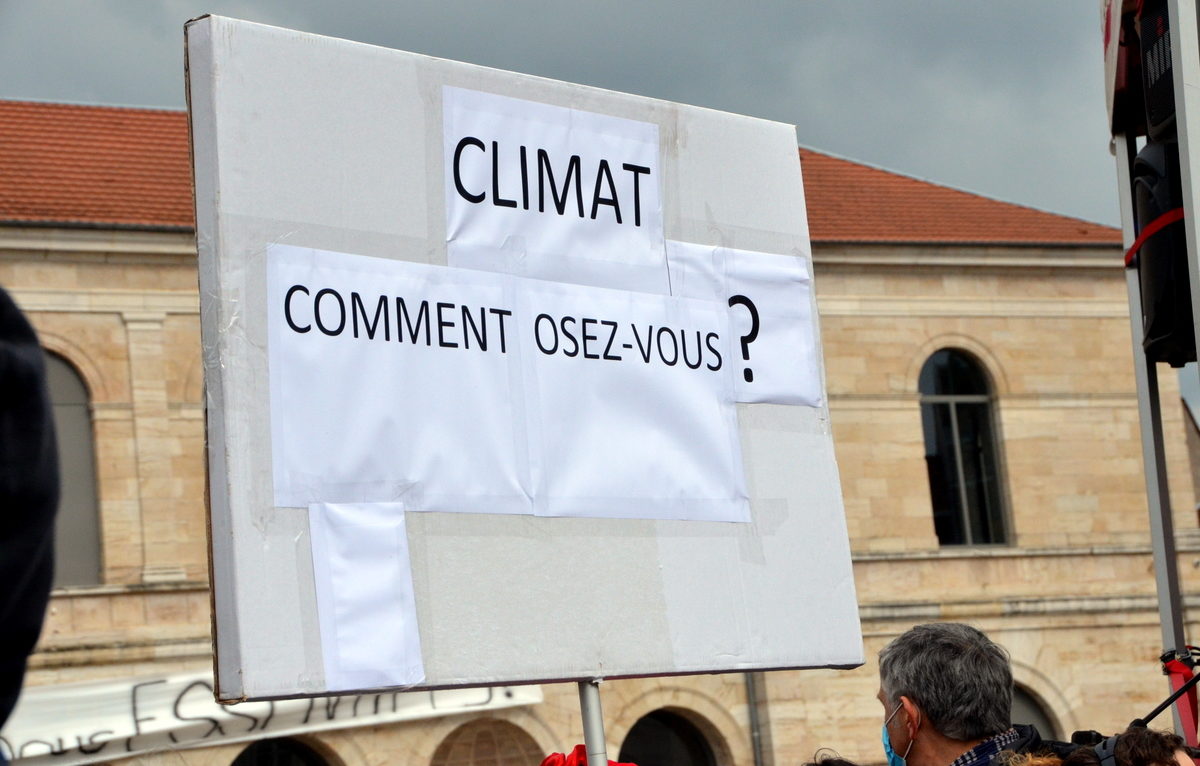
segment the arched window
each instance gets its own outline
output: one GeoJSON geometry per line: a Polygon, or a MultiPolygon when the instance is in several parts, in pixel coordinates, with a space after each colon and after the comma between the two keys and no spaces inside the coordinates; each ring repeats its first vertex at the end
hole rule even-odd
{"type": "Polygon", "coordinates": [[[717,766],[713,749],[699,728],[682,716],[665,710],[656,710],[639,719],[630,730],[621,747],[617,760],[624,763],[651,764],[662,766],[717,766]]]}
{"type": "Polygon", "coordinates": [[[1015,724],[1031,724],[1036,728],[1043,739],[1058,739],[1061,735],[1044,706],[1029,692],[1018,686],[1014,686],[1013,693],[1011,721],[1015,724]]]}
{"type": "Polygon", "coordinates": [[[101,580],[101,561],[93,427],[88,392],[81,377],[69,363],[54,354],[46,353],[45,360],[49,393],[53,407],[61,480],[61,498],[56,522],[54,587],[100,584],[101,580]]]}
{"type": "Polygon", "coordinates": [[[1003,544],[1007,542],[999,453],[994,424],[994,400],[986,373],[974,358],[959,349],[942,349],[930,356],[920,372],[919,387],[927,467],[932,501],[935,530],[941,545],[1003,544]]]}
{"type": "Polygon", "coordinates": [[[453,730],[440,744],[432,757],[431,766],[538,766],[545,756],[533,738],[519,727],[510,723],[493,719],[480,719],[465,724],[453,730]]]}
{"type": "Polygon", "coordinates": [[[232,762],[232,766],[327,766],[327,762],[315,750],[296,740],[287,738],[279,738],[256,741],[243,750],[232,762]]]}

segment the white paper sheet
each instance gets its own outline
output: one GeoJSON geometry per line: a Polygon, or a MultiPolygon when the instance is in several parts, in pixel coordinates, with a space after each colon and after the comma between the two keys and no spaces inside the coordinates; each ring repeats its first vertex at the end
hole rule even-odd
{"type": "Polygon", "coordinates": [[[824,398],[815,325],[812,312],[811,280],[805,260],[795,257],[670,241],[666,242],[673,295],[713,301],[728,306],[732,325],[733,367],[737,368],[734,385],[737,401],[820,406],[824,398]]]}
{"type": "Polygon", "coordinates": [[[353,504],[316,503],[309,506],[311,540],[318,613],[327,690],[336,691],[411,686],[424,680],[424,674],[404,519],[403,503],[353,504]]]}
{"type": "Polygon", "coordinates": [[[524,279],[506,275],[272,245],[268,249],[268,323],[275,501],[278,506],[304,506],[314,502],[383,502],[402,499],[409,510],[553,515],[747,521],[749,510],[733,397],[728,312],[719,303],[524,279]]]}
{"type": "Polygon", "coordinates": [[[729,369],[728,327],[724,307],[712,303],[543,282],[529,282],[519,317],[518,328],[527,327],[536,352],[524,367],[530,429],[535,511],[539,515],[739,521],[750,521],[729,369]]]}
{"type": "Polygon", "coordinates": [[[505,272],[529,277],[650,292],[666,293],[666,274],[660,194],[658,125],[460,88],[443,87],[443,112],[447,255],[450,266],[505,272]]]}

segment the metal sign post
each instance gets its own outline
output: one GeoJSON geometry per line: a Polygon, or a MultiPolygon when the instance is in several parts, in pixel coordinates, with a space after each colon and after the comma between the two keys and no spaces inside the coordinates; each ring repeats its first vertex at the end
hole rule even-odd
{"type": "MultiPolygon", "coordinates": [[[[1142,342],[1143,333],[1140,283],[1137,268],[1126,268],[1126,276],[1130,314],[1132,345],[1147,496],[1161,625],[1163,646],[1168,649],[1182,650],[1185,644],[1172,515],[1164,456],[1160,403],[1155,363],[1147,361],[1142,342]]],[[[1136,239],[1131,185],[1132,139],[1121,133],[1114,138],[1124,245],[1130,248],[1136,239]]]]}
{"type": "MultiPolygon", "coordinates": [[[[1168,0],[1169,27],[1171,36],[1171,61],[1184,217],[1183,221],[1187,250],[1194,337],[1200,338],[1200,313],[1196,310],[1200,304],[1200,192],[1193,183],[1200,178],[1200,103],[1200,31],[1195,0],[1168,0]]],[[[1175,632],[1175,643],[1165,643],[1165,647],[1173,647],[1179,652],[1187,652],[1183,635],[1182,612],[1169,507],[1163,514],[1166,525],[1163,530],[1152,525],[1155,535],[1156,568],[1161,613],[1165,597],[1173,599],[1173,619],[1171,627],[1175,632]],[[1169,558],[1164,567],[1158,563],[1160,549],[1164,559],[1169,558]],[[1157,539],[1160,534],[1165,536],[1165,544],[1160,546],[1157,539]],[[1164,587],[1169,589],[1169,596],[1164,596],[1164,587]]],[[[1174,707],[1176,731],[1189,736],[1189,744],[1196,745],[1196,720],[1182,722],[1178,707],[1174,707]]],[[[1163,617],[1164,643],[1168,640],[1168,621],[1163,617]]],[[[1157,417],[1154,422],[1159,423],[1161,455],[1161,421],[1157,417]]],[[[1173,685],[1178,685],[1179,678],[1174,678],[1173,685]]]]}
{"type": "MultiPolygon", "coordinates": [[[[1173,522],[1164,454],[1161,413],[1156,366],[1145,354],[1142,298],[1138,270],[1127,266],[1126,277],[1130,313],[1132,346],[1147,497],[1163,648],[1167,651],[1163,658],[1187,656],[1173,522]]],[[[1195,213],[1200,197],[1191,180],[1200,178],[1200,113],[1194,112],[1200,97],[1200,45],[1197,38],[1197,17],[1195,1],[1168,0],[1168,5],[1176,127],[1179,149],[1185,232],[1188,255],[1191,306],[1200,305],[1200,226],[1195,213]]],[[[1122,133],[1114,135],[1114,143],[1124,247],[1132,248],[1138,234],[1134,216],[1132,165],[1136,148],[1133,136],[1122,133]]],[[[1174,706],[1175,731],[1188,733],[1190,744],[1195,744],[1195,722],[1184,722],[1174,706]]],[[[1194,328],[1200,338],[1200,313],[1193,311],[1194,328]]]]}
{"type": "Polygon", "coordinates": [[[594,679],[590,681],[580,681],[578,684],[583,723],[585,747],[587,755],[587,766],[608,766],[604,728],[599,689],[600,679],[594,679]]]}

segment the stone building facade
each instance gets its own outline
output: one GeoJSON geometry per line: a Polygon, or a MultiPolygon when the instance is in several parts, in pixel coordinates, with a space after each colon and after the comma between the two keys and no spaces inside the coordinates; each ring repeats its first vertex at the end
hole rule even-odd
{"type": "MultiPolygon", "coordinates": [[[[651,758],[659,746],[694,763],[770,766],[805,762],[822,746],[862,763],[882,762],[875,654],[889,639],[917,622],[960,619],[982,627],[1011,652],[1022,704],[1060,737],[1078,728],[1115,729],[1154,706],[1166,690],[1156,662],[1160,647],[1119,233],[1111,229],[1017,207],[808,151],[802,152],[831,412],[854,560],[867,663],[857,670],[759,673],[612,681],[601,686],[611,756],[651,758]]],[[[86,450],[76,460],[95,469],[59,525],[64,557],[95,557],[94,571],[74,572],[55,589],[45,630],[27,676],[27,699],[116,694],[122,709],[92,708],[97,720],[125,720],[131,730],[76,743],[64,712],[64,741],[24,735],[17,718],[0,736],[17,761],[83,758],[114,763],[250,764],[277,757],[307,763],[445,765],[532,763],[583,740],[574,685],[545,685],[502,700],[442,702],[432,695],[405,720],[359,714],[378,699],[298,709],[282,737],[264,723],[268,714],[187,713],[212,664],[205,509],[204,412],[186,117],[177,112],[0,102],[0,281],[29,315],[58,375],[83,384],[65,442],[86,450]],[[203,738],[153,729],[171,717],[200,725],[203,738]],[[183,678],[180,695],[151,703],[150,685],[183,678]]],[[[1160,372],[1174,516],[1187,605],[1195,604],[1200,553],[1186,418],[1172,372],[1160,372]]],[[[65,412],[73,405],[61,384],[56,390],[65,412]]]]}

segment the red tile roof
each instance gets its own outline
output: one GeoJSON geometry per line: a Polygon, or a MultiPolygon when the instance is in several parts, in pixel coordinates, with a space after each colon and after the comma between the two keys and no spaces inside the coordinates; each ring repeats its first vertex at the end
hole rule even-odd
{"type": "Polygon", "coordinates": [[[186,112],[0,100],[0,221],[13,223],[124,226],[191,229],[194,224],[186,112]]]}
{"type": "Polygon", "coordinates": [[[1020,244],[1027,245],[1120,245],[1122,240],[1119,229],[995,200],[802,148],[801,157],[811,237],[815,242],[1020,244]]]}
{"type": "MultiPolygon", "coordinates": [[[[189,229],[194,225],[186,113],[176,110],[157,110],[0,100],[0,222],[12,223],[189,229]]],[[[804,149],[801,153],[812,239],[821,242],[1120,245],[1119,230],[986,198],[804,149]]]]}

